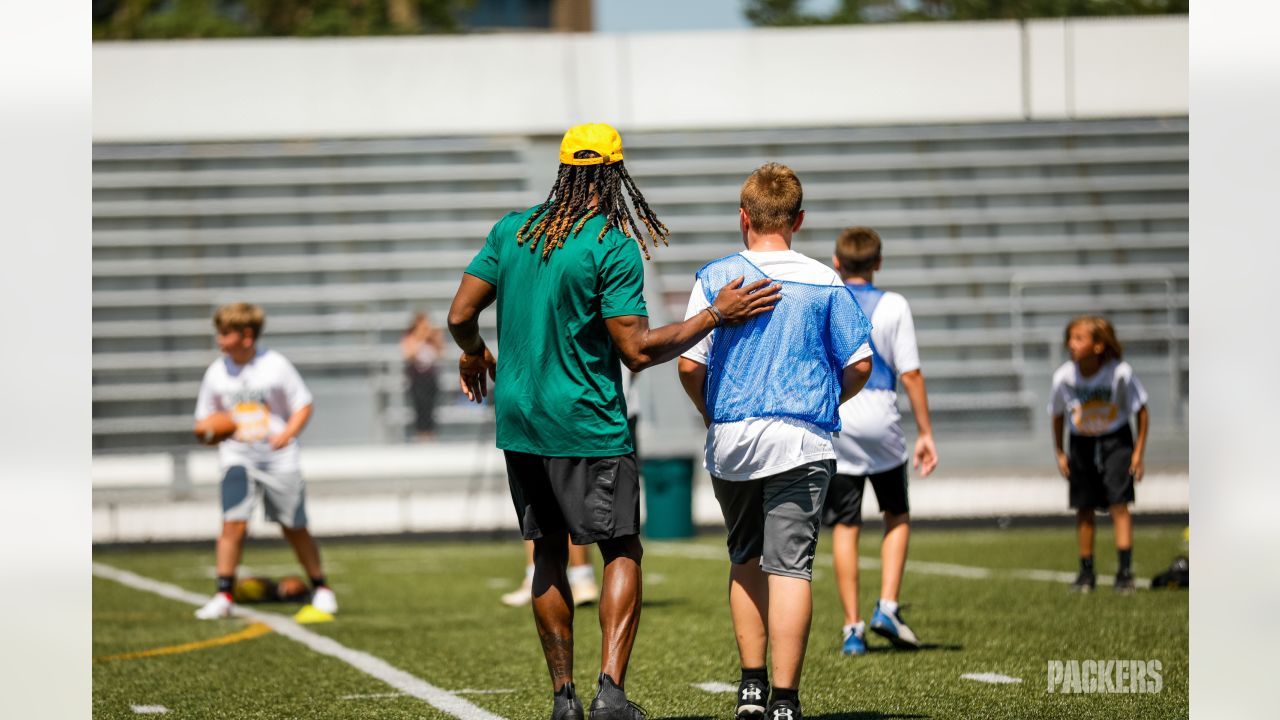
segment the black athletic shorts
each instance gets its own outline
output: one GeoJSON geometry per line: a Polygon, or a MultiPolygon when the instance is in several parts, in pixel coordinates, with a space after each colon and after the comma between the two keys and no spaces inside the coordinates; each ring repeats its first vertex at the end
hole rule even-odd
{"type": "Polygon", "coordinates": [[[902,514],[909,512],[907,466],[905,462],[900,466],[883,472],[864,475],[837,474],[832,478],[824,505],[823,524],[828,527],[839,525],[862,526],[862,504],[866,481],[870,480],[882,513],[902,514]]]}
{"type": "Polygon", "coordinates": [[[511,495],[524,539],[533,540],[549,535],[568,534],[574,544],[583,545],[617,537],[638,534],[640,527],[640,495],[638,467],[634,453],[621,456],[601,457],[549,457],[504,450],[511,495]]]}
{"type": "Polygon", "coordinates": [[[1069,451],[1069,506],[1073,509],[1091,508],[1105,509],[1113,505],[1133,503],[1135,496],[1133,479],[1129,472],[1134,445],[1130,428],[1127,424],[1109,434],[1100,436],[1071,435],[1069,451]]]}

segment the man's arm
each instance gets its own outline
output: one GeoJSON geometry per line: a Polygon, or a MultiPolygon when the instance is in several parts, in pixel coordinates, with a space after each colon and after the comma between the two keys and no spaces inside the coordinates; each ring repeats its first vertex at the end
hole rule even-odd
{"type": "Polygon", "coordinates": [[[278,450],[286,446],[289,441],[299,435],[311,418],[313,413],[313,404],[308,403],[292,413],[288,419],[286,426],[282,432],[270,438],[269,443],[272,449],[278,450]]]}
{"type": "Polygon", "coordinates": [[[1052,428],[1056,462],[1060,473],[1065,478],[1070,478],[1069,460],[1064,451],[1063,445],[1064,423],[1064,415],[1060,414],[1055,414],[1052,418],[1052,428]]]}
{"type": "Polygon", "coordinates": [[[678,361],[678,374],[683,388],[702,417],[705,426],[709,427],[711,420],[705,404],[704,387],[706,372],[706,365],[685,357],[681,357],[678,361]]]}
{"type": "Polygon", "coordinates": [[[779,298],[781,285],[767,286],[773,281],[766,278],[745,286],[740,276],[720,290],[712,306],[719,312],[719,316],[709,309],[683,321],[652,329],[646,316],[628,315],[606,318],[605,324],[626,367],[634,372],[671,360],[693,346],[719,324],[733,325],[772,310],[779,298]]]}
{"type": "Polygon", "coordinates": [[[464,274],[448,313],[448,325],[451,335],[463,352],[459,360],[460,383],[463,391],[469,399],[477,403],[482,402],[487,393],[486,371],[490,379],[496,378],[496,361],[486,346],[480,334],[478,320],[480,313],[496,300],[496,286],[472,275],[464,274]]]}
{"type": "Polygon", "coordinates": [[[872,360],[869,355],[843,368],[839,404],[846,402],[860,392],[869,378],[872,368],[872,360]]]}
{"type": "Polygon", "coordinates": [[[938,459],[932,431],[925,380],[919,368],[901,374],[900,379],[908,397],[917,426],[917,438],[914,450],[912,467],[918,469],[923,477],[927,477],[937,465],[938,459]]]}
{"type": "Polygon", "coordinates": [[[1145,471],[1144,464],[1144,454],[1149,425],[1149,415],[1147,407],[1143,405],[1137,413],[1137,420],[1138,430],[1132,454],[1129,472],[1133,477],[1135,482],[1141,482],[1145,471]]]}

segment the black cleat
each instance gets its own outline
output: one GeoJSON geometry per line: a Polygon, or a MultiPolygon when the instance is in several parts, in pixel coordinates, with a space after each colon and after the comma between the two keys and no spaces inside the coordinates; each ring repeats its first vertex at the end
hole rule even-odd
{"type": "Polygon", "coordinates": [[[740,682],[737,693],[737,704],[735,714],[735,720],[762,720],[765,715],[769,688],[768,683],[752,678],[740,682]]]}
{"type": "Polygon", "coordinates": [[[801,711],[798,705],[790,700],[779,700],[770,704],[766,712],[765,720],[803,720],[801,711]]]}
{"type": "Polygon", "coordinates": [[[1070,591],[1076,593],[1092,593],[1096,588],[1096,577],[1094,573],[1082,570],[1070,587],[1070,591]]]}
{"type": "Polygon", "coordinates": [[[1131,571],[1121,571],[1116,574],[1113,589],[1116,594],[1133,594],[1136,590],[1135,580],[1131,571]]]}
{"type": "Polygon", "coordinates": [[[634,703],[630,702],[622,688],[617,685],[608,674],[600,674],[598,691],[590,706],[589,720],[645,720],[646,714],[644,710],[634,703]]]}
{"type": "Polygon", "coordinates": [[[573,683],[566,683],[554,696],[551,720],[585,720],[584,710],[576,693],[573,683]]]}

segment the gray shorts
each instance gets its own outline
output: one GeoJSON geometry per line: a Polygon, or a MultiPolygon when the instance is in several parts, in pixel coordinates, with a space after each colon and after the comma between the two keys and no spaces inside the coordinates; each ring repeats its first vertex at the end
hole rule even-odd
{"type": "Polygon", "coordinates": [[[712,477],[713,489],[725,519],[728,533],[727,543],[731,561],[736,564],[744,564],[758,557],[762,571],[766,573],[811,580],[820,519],[828,484],[836,469],[835,460],[823,460],[809,463],[765,478],[733,481],[712,477]]]}
{"type": "Polygon", "coordinates": [[[266,519],[292,529],[306,528],[307,524],[305,508],[305,489],[302,475],[297,472],[273,473],[248,465],[233,465],[226,468],[221,483],[222,516],[224,521],[249,521],[260,498],[262,499],[266,519]]]}

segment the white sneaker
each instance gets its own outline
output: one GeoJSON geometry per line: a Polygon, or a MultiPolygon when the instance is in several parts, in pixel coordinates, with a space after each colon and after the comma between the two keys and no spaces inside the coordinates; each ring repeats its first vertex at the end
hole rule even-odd
{"type": "Polygon", "coordinates": [[[317,609],[330,614],[336,614],[338,610],[338,605],[335,593],[327,587],[323,586],[315,589],[310,604],[317,609]]]}
{"type": "Polygon", "coordinates": [[[526,575],[521,585],[515,590],[501,596],[502,603],[510,607],[518,607],[530,604],[532,600],[532,576],[526,575]]]}
{"type": "Polygon", "coordinates": [[[202,607],[196,610],[194,614],[196,618],[204,620],[227,618],[232,616],[233,603],[230,597],[226,593],[218,592],[202,607]]]}

